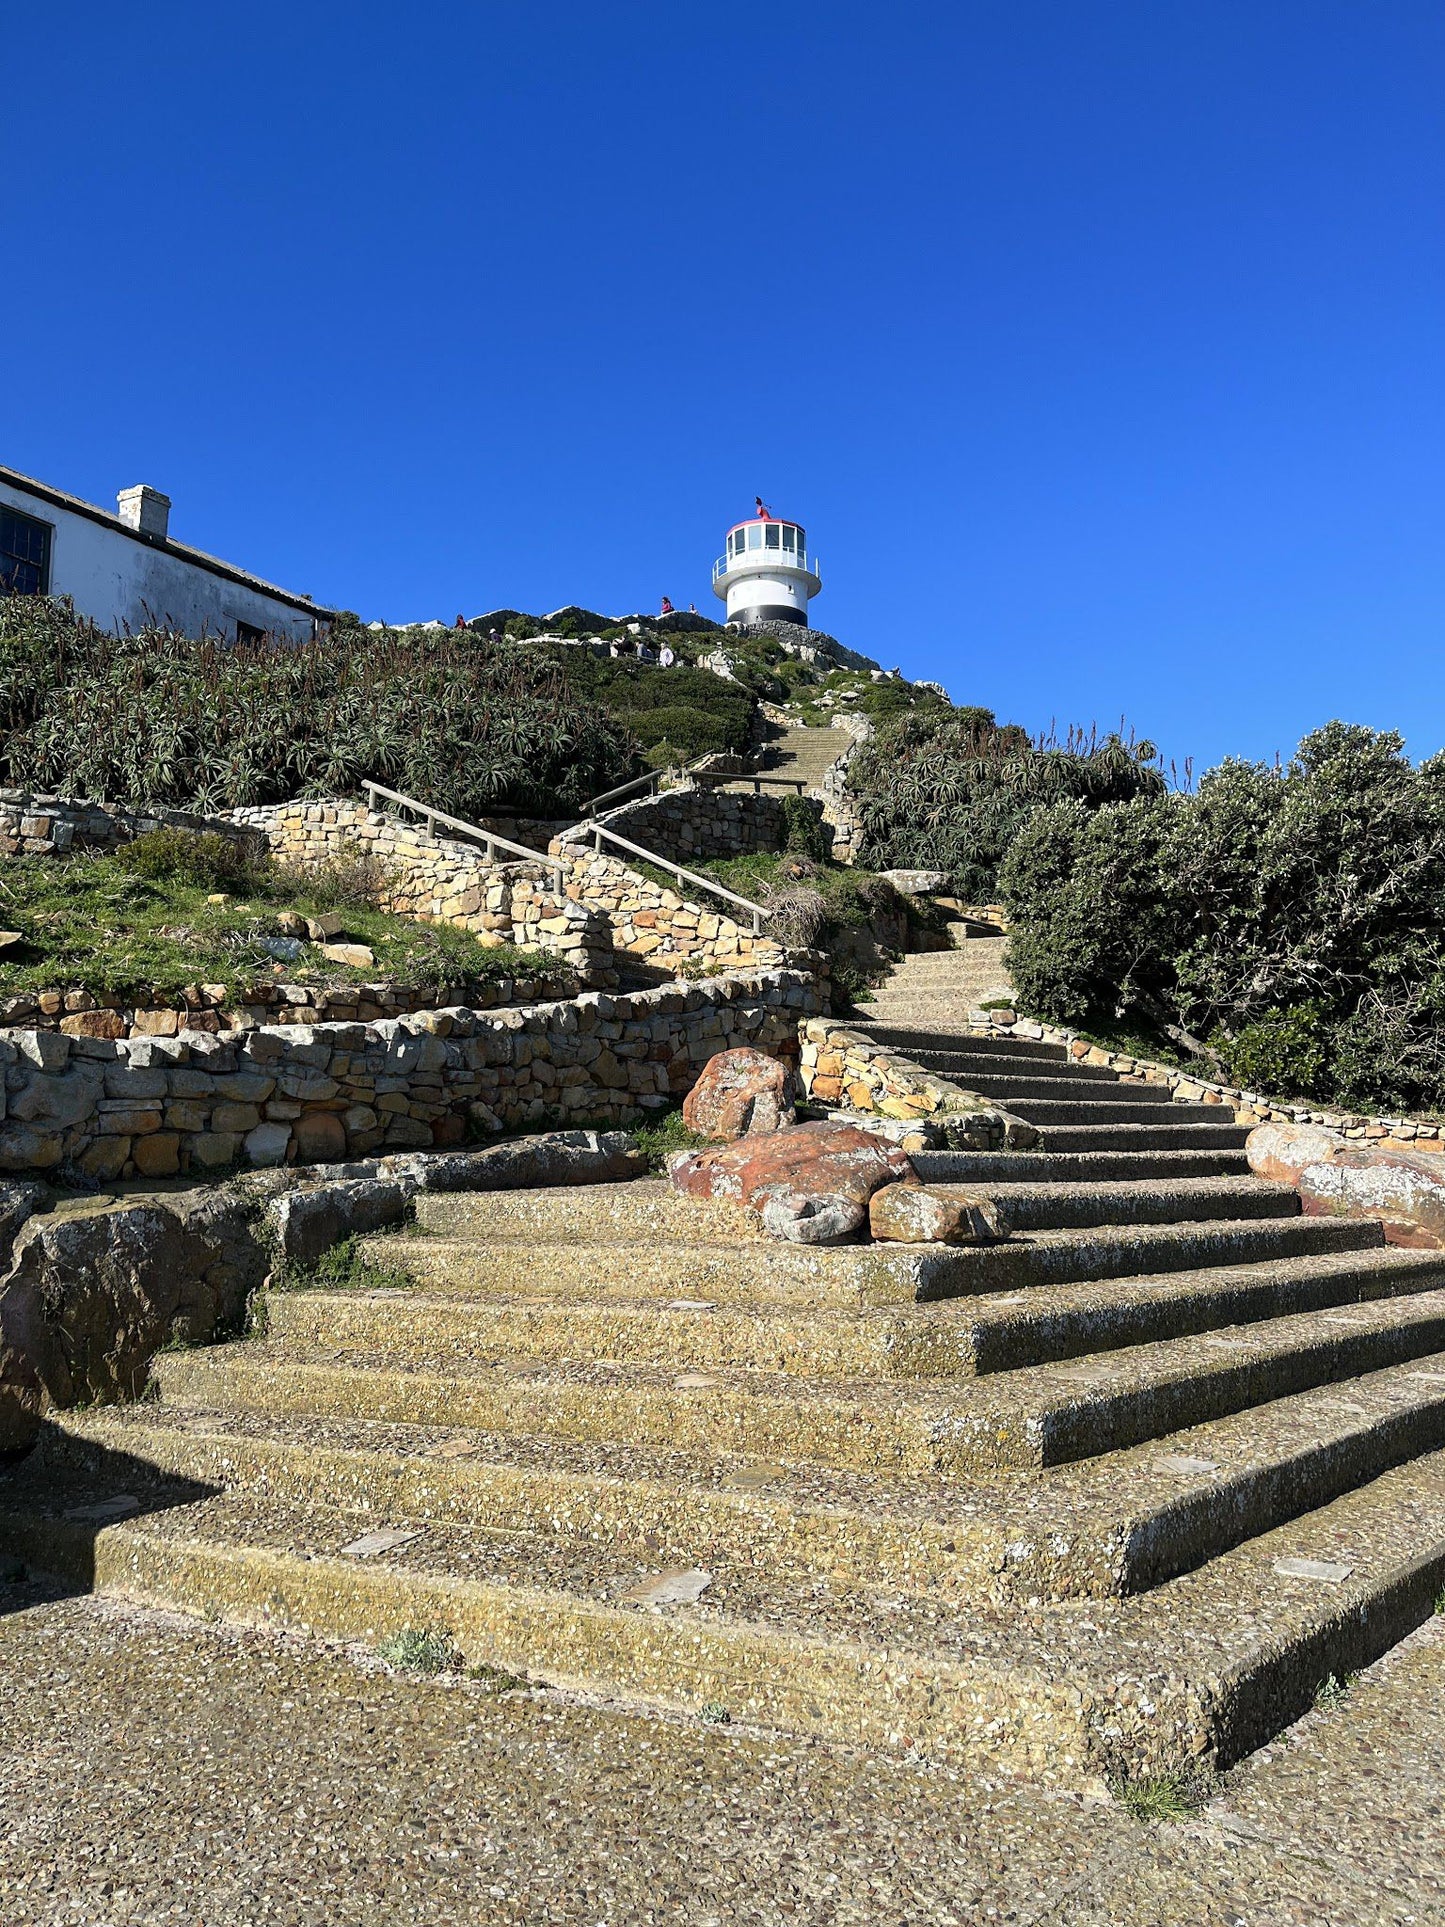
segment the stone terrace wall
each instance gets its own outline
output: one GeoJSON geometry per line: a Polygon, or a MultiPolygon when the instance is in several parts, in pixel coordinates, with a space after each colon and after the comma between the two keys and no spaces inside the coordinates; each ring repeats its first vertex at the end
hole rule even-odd
{"type": "Polygon", "coordinates": [[[658,967],[688,966],[707,972],[747,968],[779,968],[790,960],[790,954],[776,940],[757,934],[715,908],[692,902],[612,856],[591,851],[580,829],[554,841],[552,850],[569,858],[573,869],[567,888],[568,896],[607,917],[614,949],[658,967]]]}
{"type": "MultiPolygon", "coordinates": [[[[782,796],[776,794],[732,792],[715,787],[688,786],[637,799],[604,813],[599,820],[622,836],[677,862],[689,864],[702,860],[781,851],[787,835],[782,796]]],[[[821,807],[815,802],[809,806],[821,817],[821,807]]]]}
{"type": "Polygon", "coordinates": [[[991,1100],[968,1091],[835,1020],[817,1015],[803,1025],[799,1069],[802,1086],[811,1102],[902,1120],[931,1119],[942,1126],[947,1140],[973,1149],[998,1150],[1032,1148],[1040,1136],[1035,1126],[997,1107],[991,1100]]]}
{"type": "Polygon", "coordinates": [[[1240,1124],[1251,1125],[1267,1122],[1311,1123],[1328,1128],[1353,1142],[1386,1143],[1425,1152],[1445,1152],[1445,1120],[1437,1118],[1398,1118],[1323,1110],[1301,1103],[1292,1103],[1199,1077],[1193,1072],[1093,1044],[1070,1029],[1018,1017],[1014,1011],[974,1012],[973,1033],[1005,1034],[1064,1045],[1078,1062],[1114,1069],[1121,1077],[1169,1087],[1174,1101],[1219,1104],[1232,1110],[1240,1124]]]}
{"type": "Polygon", "coordinates": [[[620,1120],[686,1092],[713,1053],[744,1043],[786,1056],[797,1050],[799,1022],[817,1011],[818,991],[805,972],[756,971],[614,997],[598,992],[493,1014],[451,1008],[373,1024],[330,1023],[229,1033],[113,1040],[27,1031],[0,1039],[4,1092],[0,1171],[73,1171],[94,1180],[223,1170],[231,1165],[331,1161],[372,1152],[458,1143],[472,1126],[488,1131],[545,1120],[620,1120]]]}
{"type": "Polygon", "coordinates": [[[559,896],[555,872],[543,863],[489,861],[481,848],[374,811],[359,801],[341,799],[238,809],[230,814],[234,824],[261,833],[276,856],[300,864],[326,863],[358,849],[382,864],[389,881],[380,906],[392,913],[465,927],[482,939],[551,951],[575,968],[584,983],[605,985],[616,981],[607,926],[586,904],[559,896]]]}
{"type": "Polygon", "coordinates": [[[22,1028],[115,1039],[130,1036],[172,1036],[184,1031],[250,1030],[265,1025],[311,1024],[328,1021],[374,1021],[449,1006],[485,1009],[571,995],[577,985],[566,966],[555,974],[409,989],[388,983],[351,983],[338,987],[271,982],[246,987],[241,999],[232,1000],[222,985],[190,985],[168,1001],[161,992],[137,1001],[73,990],[53,990],[0,998],[0,1028],[22,1028]]]}
{"type": "Polygon", "coordinates": [[[176,811],[136,812],[108,804],[0,788],[0,856],[62,854],[74,848],[110,849],[164,825],[193,831],[237,835],[237,828],[228,818],[212,818],[176,811]]]}

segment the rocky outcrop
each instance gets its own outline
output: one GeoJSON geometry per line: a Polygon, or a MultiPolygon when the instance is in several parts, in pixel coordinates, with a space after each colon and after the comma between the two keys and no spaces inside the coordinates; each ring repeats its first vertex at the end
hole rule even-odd
{"type": "Polygon", "coordinates": [[[693,1133],[717,1142],[729,1142],[745,1136],[771,1133],[796,1122],[797,1079],[792,1064],[757,1050],[745,1047],[720,1052],[710,1059],[683,1104],[683,1122],[693,1133]]]}
{"type": "Polygon", "coordinates": [[[719,1150],[685,1154],[671,1164],[672,1183],[687,1196],[733,1199],[757,1211],[769,1233],[800,1243],[838,1243],[855,1235],[867,1221],[869,1199],[884,1185],[917,1178],[911,1162],[902,1150],[872,1133],[849,1124],[815,1122],[786,1128],[768,1135],[748,1137],[719,1150]]]}
{"type": "Polygon", "coordinates": [[[1246,1156],[1251,1169],[1258,1176],[1281,1183],[1297,1185],[1304,1170],[1311,1165],[1332,1162],[1336,1151],[1343,1148],[1344,1140],[1337,1134],[1318,1126],[1282,1122],[1262,1124],[1251,1131],[1246,1143],[1246,1156]]]}
{"type": "Polygon", "coordinates": [[[959,1186],[894,1183],[877,1190],[869,1202],[869,1222],[873,1237],[879,1241],[957,1245],[978,1245],[998,1243],[1010,1235],[1007,1219],[995,1200],[959,1186]]]}

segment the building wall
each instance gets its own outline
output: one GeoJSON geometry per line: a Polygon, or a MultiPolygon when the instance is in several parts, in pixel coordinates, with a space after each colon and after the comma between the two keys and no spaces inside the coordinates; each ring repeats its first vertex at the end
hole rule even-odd
{"type": "Polygon", "coordinates": [[[234,642],[238,620],[299,642],[312,639],[314,617],[284,601],[220,576],[171,552],[45,500],[0,479],[0,502],[51,527],[50,594],[70,596],[78,612],[106,630],[139,629],[153,622],[196,637],[206,632],[234,642]]]}

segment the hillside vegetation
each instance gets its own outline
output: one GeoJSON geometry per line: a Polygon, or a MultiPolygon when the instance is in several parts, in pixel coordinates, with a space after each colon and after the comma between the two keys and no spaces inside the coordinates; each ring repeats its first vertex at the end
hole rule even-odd
{"type": "Polygon", "coordinates": [[[1205,775],[1194,795],[1148,793],[1095,807],[1070,797],[1037,811],[1020,827],[1000,873],[1000,889],[1013,915],[1012,970],[1021,1005],[1034,1015],[1083,1026],[1128,1022],[1155,1030],[1220,1067],[1243,1087],[1365,1107],[1431,1108],[1445,1105],[1445,755],[1412,768],[1399,735],[1336,722],[1305,738],[1285,768],[1231,760],[1205,775]]]}
{"type": "Polygon", "coordinates": [[[506,807],[542,815],[569,812],[642,767],[636,738],[622,721],[538,652],[443,629],[374,632],[342,625],[330,637],[299,650],[261,644],[229,646],[150,629],[116,638],[74,617],[64,605],[30,597],[0,597],[0,768],[10,784],[151,807],[176,805],[204,810],[355,791],[369,777],[467,818],[506,807]]]}

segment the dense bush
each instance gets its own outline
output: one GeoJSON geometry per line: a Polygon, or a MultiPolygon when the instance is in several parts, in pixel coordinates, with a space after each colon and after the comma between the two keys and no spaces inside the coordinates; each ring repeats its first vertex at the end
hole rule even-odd
{"type": "Polygon", "coordinates": [[[881,729],[857,750],[849,766],[849,784],[862,818],[860,861],[875,869],[916,868],[945,870],[962,896],[981,900],[994,892],[1000,862],[1032,811],[1067,798],[1089,811],[1131,797],[1160,795],[1165,787],[1151,743],[1129,744],[1115,734],[1101,740],[1072,737],[1062,745],[1035,745],[1017,725],[999,726],[989,710],[938,705],[917,709],[881,729]]]}
{"type": "Polygon", "coordinates": [[[506,806],[546,815],[576,807],[640,768],[636,743],[626,726],[535,651],[488,643],[466,630],[381,631],[341,625],[329,638],[296,650],[264,643],[229,646],[151,630],[116,638],[74,618],[64,606],[34,598],[0,597],[0,756],[7,779],[17,784],[145,806],[208,809],[354,791],[368,777],[467,818],[506,806]]]}
{"type": "Polygon", "coordinates": [[[1412,768],[1398,735],[1335,722],[1305,739],[1286,768],[1229,761],[1207,775],[1193,796],[1144,797],[1091,811],[1072,801],[1036,812],[1019,832],[1001,872],[1000,887],[1013,915],[1012,970],[1022,1004],[1037,1015],[1084,1026],[1138,1016],[1252,1088],[1356,1105],[1416,1107],[1445,1104],[1445,756],[1412,768]]]}
{"type": "Polygon", "coordinates": [[[670,760],[687,761],[715,751],[741,752],[748,745],[754,702],[746,691],[704,670],[677,663],[667,669],[630,658],[599,657],[578,649],[559,652],[558,671],[586,699],[606,709],[639,743],[653,765],[670,760]]]}
{"type": "Polygon", "coordinates": [[[243,893],[255,886],[264,868],[259,839],[208,832],[197,833],[177,827],[161,827],[140,836],[116,850],[114,860],[116,868],[153,881],[181,883],[205,889],[243,893]]]}

